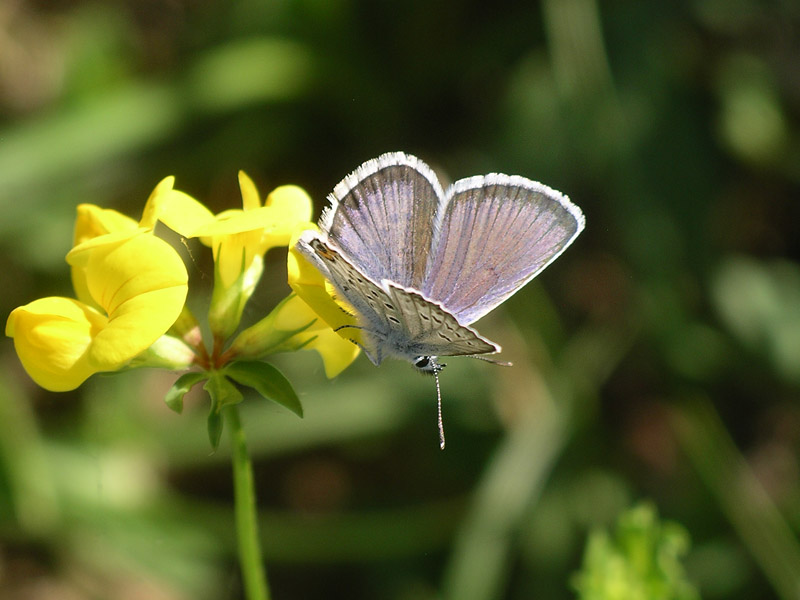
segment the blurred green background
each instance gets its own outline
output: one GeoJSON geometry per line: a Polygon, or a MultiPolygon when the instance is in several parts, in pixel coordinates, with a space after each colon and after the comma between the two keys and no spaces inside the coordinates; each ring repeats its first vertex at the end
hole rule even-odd
{"type": "MultiPolygon", "coordinates": [[[[304,400],[305,420],[254,397],[242,409],[254,456],[265,549],[274,598],[429,599],[574,599],[573,580],[590,530],[608,525],[639,499],[651,499],[662,517],[681,523],[693,539],[684,567],[704,599],[800,598],[800,397],[800,3],[750,0],[510,1],[222,0],[1,0],[0,5],[0,221],[2,313],[45,295],[72,295],[67,264],[76,204],[88,201],[138,217],[151,188],[165,175],[216,211],[241,205],[235,172],[244,168],[266,191],[293,182],[308,190],[320,211],[332,186],[364,160],[395,149],[417,154],[449,180],[496,171],[530,176],[568,194],[587,215],[587,231],[546,273],[477,326],[502,347],[510,369],[454,358],[442,376],[447,451],[438,451],[434,383],[400,362],[375,368],[362,358],[335,381],[326,381],[318,356],[304,352],[276,359],[304,400]]],[[[162,403],[175,375],[151,370],[93,378],[74,393],[48,394],[29,382],[7,339],[0,355],[0,595],[1,599],[234,599],[242,597],[234,546],[228,445],[211,454],[205,430],[207,400],[198,393],[179,417],[162,403]]],[[[284,252],[272,251],[263,287],[246,313],[254,321],[286,294],[284,252]]]]}

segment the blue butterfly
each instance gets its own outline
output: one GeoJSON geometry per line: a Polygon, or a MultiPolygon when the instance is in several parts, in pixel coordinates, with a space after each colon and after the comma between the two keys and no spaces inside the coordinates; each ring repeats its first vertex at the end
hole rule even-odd
{"type": "Polygon", "coordinates": [[[499,346],[468,326],[509,298],[550,264],[571,244],[586,225],[582,211],[562,193],[523,177],[494,174],[460,179],[444,191],[432,169],[416,157],[399,152],[386,154],[362,164],[335,187],[319,223],[320,232],[305,231],[296,247],[319,270],[355,311],[363,338],[360,344],[369,360],[378,366],[386,356],[403,359],[436,377],[439,412],[440,446],[444,447],[438,374],[443,366],[437,357],[460,355],[477,357],[501,351],[499,346]]]}

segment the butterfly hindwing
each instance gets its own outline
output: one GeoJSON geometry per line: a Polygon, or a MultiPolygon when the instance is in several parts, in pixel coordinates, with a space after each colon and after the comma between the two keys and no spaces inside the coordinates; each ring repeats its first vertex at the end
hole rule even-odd
{"type": "Polygon", "coordinates": [[[461,355],[470,355],[499,352],[500,347],[481,336],[469,327],[460,325],[456,318],[439,305],[424,298],[419,292],[402,288],[385,282],[395,303],[400,309],[403,323],[413,341],[419,347],[414,353],[418,355],[450,356],[461,355]]]}
{"type": "Polygon", "coordinates": [[[463,324],[470,324],[489,312],[521,288],[561,254],[584,227],[584,218],[581,212],[567,197],[548,187],[519,176],[492,174],[460,180],[447,190],[445,204],[437,216],[436,232],[422,290],[425,296],[439,302],[463,324]]]}

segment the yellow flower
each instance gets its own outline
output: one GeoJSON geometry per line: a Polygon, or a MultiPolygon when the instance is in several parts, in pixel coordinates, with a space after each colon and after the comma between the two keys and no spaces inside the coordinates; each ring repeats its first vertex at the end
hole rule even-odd
{"type": "Polygon", "coordinates": [[[200,226],[193,231],[191,237],[199,237],[203,243],[211,247],[215,262],[215,285],[209,317],[213,332],[220,338],[227,338],[238,326],[245,303],[253,293],[263,271],[263,256],[270,248],[288,245],[292,233],[299,225],[308,223],[312,212],[312,203],[306,192],[297,186],[287,185],[276,188],[267,198],[263,207],[256,186],[246,174],[240,171],[239,180],[243,201],[243,208],[224,211],[216,216],[215,220],[200,226]]]}
{"type": "MultiPolygon", "coordinates": [[[[116,234],[120,236],[132,236],[141,232],[152,232],[157,221],[161,221],[171,229],[184,236],[188,236],[201,225],[214,221],[214,215],[204,205],[185,193],[174,189],[174,177],[170,176],[162,180],[154,189],[147,200],[141,219],[138,223],[133,219],[112,209],[106,209],[90,204],[82,204],[77,207],[77,215],[74,232],[74,245],[77,246],[91,239],[110,234],[116,234]]],[[[86,289],[86,277],[81,263],[72,263],[71,273],[72,281],[78,300],[100,309],[86,289]]]]}
{"type": "Polygon", "coordinates": [[[14,338],[15,349],[25,369],[34,381],[42,387],[51,391],[66,391],[76,388],[91,375],[99,370],[90,364],[88,349],[94,336],[106,326],[107,318],[88,306],[76,300],[62,297],[50,297],[36,300],[24,306],[16,308],[9,316],[6,327],[6,335],[14,338]]]}
{"type": "Polygon", "coordinates": [[[119,232],[93,237],[75,247],[67,256],[68,262],[82,273],[85,292],[92,301],[90,305],[70,298],[53,297],[40,299],[13,310],[7,321],[6,335],[14,338],[15,348],[26,371],[41,386],[54,392],[75,389],[93,373],[117,370],[148,348],[166,332],[178,317],[183,307],[188,289],[186,268],[177,253],[165,241],[145,233],[119,232]]]}

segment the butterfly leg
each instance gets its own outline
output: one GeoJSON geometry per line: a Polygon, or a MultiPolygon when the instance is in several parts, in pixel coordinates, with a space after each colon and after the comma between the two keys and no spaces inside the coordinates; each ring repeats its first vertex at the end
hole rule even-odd
{"type": "MultiPolygon", "coordinates": [[[[364,345],[355,340],[351,338],[347,339],[359,347],[364,353],[373,365],[379,366],[382,361],[382,357],[379,352],[378,356],[374,357],[367,349],[364,345]]],[[[340,330],[348,328],[352,328],[361,330],[365,330],[365,328],[357,325],[353,325],[345,324],[347,325],[342,325],[334,329],[335,332],[339,332],[340,330]]]]}

